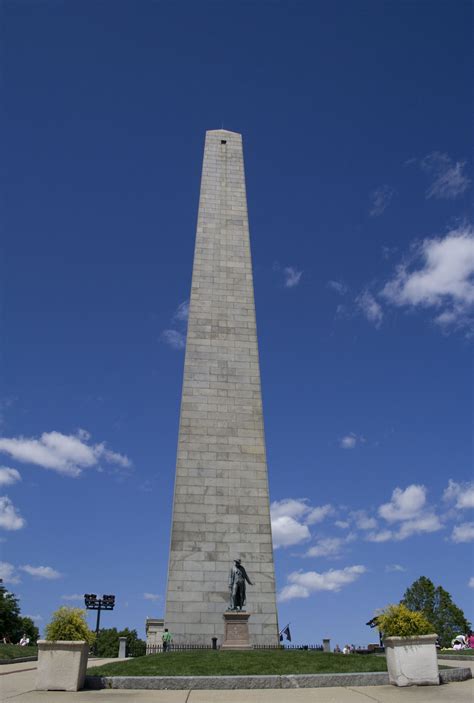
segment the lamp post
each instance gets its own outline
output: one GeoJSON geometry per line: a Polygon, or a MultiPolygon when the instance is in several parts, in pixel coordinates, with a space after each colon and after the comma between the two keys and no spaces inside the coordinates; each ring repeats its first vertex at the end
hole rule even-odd
{"type": "Polygon", "coordinates": [[[103,595],[102,599],[98,598],[96,594],[84,594],[85,605],[86,609],[91,610],[97,610],[96,631],[96,645],[100,626],[100,615],[102,610],[113,610],[115,603],[115,595],[103,595]]]}

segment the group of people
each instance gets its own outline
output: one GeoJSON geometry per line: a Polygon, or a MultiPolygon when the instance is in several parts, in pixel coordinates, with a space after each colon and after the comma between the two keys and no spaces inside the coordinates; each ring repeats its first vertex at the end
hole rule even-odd
{"type": "MultiPolygon", "coordinates": [[[[30,638],[24,633],[21,638],[19,642],[18,641],[19,646],[28,646],[30,642],[30,638]]],[[[12,643],[9,636],[3,636],[2,641],[3,644],[12,644],[12,643]]]]}
{"type": "Polygon", "coordinates": [[[465,635],[459,635],[455,637],[452,641],[451,645],[454,650],[470,649],[474,649],[474,634],[471,630],[465,635]]]}
{"type": "Polygon", "coordinates": [[[353,653],[355,653],[356,650],[355,645],[351,644],[347,644],[343,647],[342,651],[338,644],[337,643],[334,649],[334,653],[341,653],[345,655],[353,653]]]}

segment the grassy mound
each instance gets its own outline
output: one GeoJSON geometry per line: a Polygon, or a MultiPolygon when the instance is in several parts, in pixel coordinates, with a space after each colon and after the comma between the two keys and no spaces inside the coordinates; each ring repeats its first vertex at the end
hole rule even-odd
{"type": "Polygon", "coordinates": [[[368,672],[387,671],[385,658],[372,655],[347,655],[297,650],[229,651],[202,650],[151,655],[91,668],[87,671],[89,675],[106,676],[191,676],[301,674],[368,672]]]}
{"type": "Polygon", "coordinates": [[[0,644],[0,660],[5,660],[9,659],[13,660],[19,658],[37,656],[38,651],[36,646],[27,646],[23,647],[18,645],[8,644],[0,644]]]}

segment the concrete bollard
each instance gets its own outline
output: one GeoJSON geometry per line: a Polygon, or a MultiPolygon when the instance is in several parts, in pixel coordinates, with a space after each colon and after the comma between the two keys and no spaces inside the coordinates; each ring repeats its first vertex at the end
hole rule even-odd
{"type": "Polygon", "coordinates": [[[126,646],[127,638],[125,637],[119,637],[119,648],[118,657],[121,658],[126,658],[126,646]]]}
{"type": "Polygon", "coordinates": [[[330,639],[323,639],[322,644],[323,642],[323,651],[325,652],[329,652],[331,651],[330,646],[330,639]]]}

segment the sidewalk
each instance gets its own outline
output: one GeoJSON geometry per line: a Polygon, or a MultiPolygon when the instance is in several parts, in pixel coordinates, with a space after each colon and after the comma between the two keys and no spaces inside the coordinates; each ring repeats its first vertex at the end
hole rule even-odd
{"type": "MultiPolygon", "coordinates": [[[[374,686],[366,687],[270,690],[158,691],[111,690],[89,691],[82,691],[75,693],[35,691],[36,663],[3,665],[0,670],[0,701],[11,703],[290,703],[402,703],[471,703],[474,699],[474,680],[435,687],[422,687],[398,688],[391,686],[374,686]]],[[[459,662],[451,660],[446,664],[453,666],[470,666],[474,670],[474,662],[459,662]]],[[[100,660],[101,664],[110,660],[100,660]]]]}

